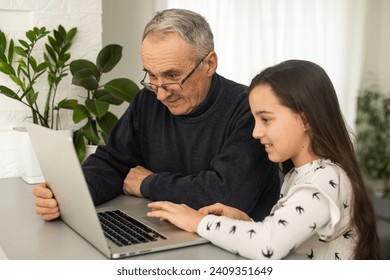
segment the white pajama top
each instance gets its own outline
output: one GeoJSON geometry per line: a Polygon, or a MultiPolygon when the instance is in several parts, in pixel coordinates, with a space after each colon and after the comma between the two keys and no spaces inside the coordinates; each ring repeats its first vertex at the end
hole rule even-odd
{"type": "Polygon", "coordinates": [[[221,216],[209,215],[203,218],[198,227],[198,234],[209,240],[214,244],[232,252],[251,259],[282,259],[292,252],[308,259],[354,259],[355,235],[354,229],[350,227],[351,183],[343,169],[338,165],[327,159],[318,159],[298,168],[294,168],[285,176],[281,191],[280,198],[271,211],[270,215],[260,222],[236,220],[221,216]]]}

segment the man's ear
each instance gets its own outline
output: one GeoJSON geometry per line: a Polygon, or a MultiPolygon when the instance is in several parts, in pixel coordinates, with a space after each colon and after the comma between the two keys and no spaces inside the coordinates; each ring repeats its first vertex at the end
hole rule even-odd
{"type": "Polygon", "coordinates": [[[211,77],[212,76],[213,76],[216,71],[218,63],[218,59],[217,54],[213,51],[211,51],[208,56],[207,56],[204,61],[208,67],[207,76],[211,77]]]}

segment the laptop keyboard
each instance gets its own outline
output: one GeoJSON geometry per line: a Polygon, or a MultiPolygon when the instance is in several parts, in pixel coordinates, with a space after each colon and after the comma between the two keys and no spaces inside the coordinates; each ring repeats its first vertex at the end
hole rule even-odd
{"type": "Polygon", "coordinates": [[[104,232],[104,235],[118,246],[125,246],[144,243],[151,242],[167,238],[146,225],[141,223],[128,215],[122,211],[118,210],[111,210],[97,213],[104,232]]]}

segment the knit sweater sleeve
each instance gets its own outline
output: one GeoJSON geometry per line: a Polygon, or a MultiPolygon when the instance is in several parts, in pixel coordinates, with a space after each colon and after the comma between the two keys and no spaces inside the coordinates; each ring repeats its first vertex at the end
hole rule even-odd
{"type": "Polygon", "coordinates": [[[203,218],[198,227],[198,234],[209,240],[214,244],[232,252],[251,259],[281,259],[285,257],[295,248],[316,233],[330,221],[330,202],[320,189],[312,187],[301,187],[290,196],[286,198],[281,207],[261,222],[255,222],[234,220],[226,217],[210,215],[203,218]]]}
{"type": "Polygon", "coordinates": [[[122,193],[123,182],[130,168],[143,163],[142,156],[139,151],[140,150],[134,123],[134,112],[135,105],[139,99],[139,94],[129,107],[113,129],[110,135],[107,145],[103,145],[98,147],[95,153],[88,157],[83,164],[83,169],[93,201],[97,205],[109,201],[122,193]]]}

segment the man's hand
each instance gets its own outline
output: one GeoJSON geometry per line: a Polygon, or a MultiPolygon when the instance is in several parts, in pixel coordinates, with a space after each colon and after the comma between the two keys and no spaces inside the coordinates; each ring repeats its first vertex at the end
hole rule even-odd
{"type": "Polygon", "coordinates": [[[141,166],[137,166],[133,168],[132,168],[127,175],[127,176],[123,183],[123,192],[128,195],[134,195],[132,196],[142,197],[142,195],[140,189],[142,181],[148,176],[152,174],[153,174],[153,172],[141,166]]]}
{"type": "Polygon", "coordinates": [[[37,185],[32,188],[32,193],[35,197],[35,210],[37,214],[41,216],[43,220],[48,221],[58,218],[60,216],[60,212],[57,201],[54,197],[53,193],[50,189],[46,184],[47,183],[42,183],[37,185]]]}

